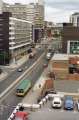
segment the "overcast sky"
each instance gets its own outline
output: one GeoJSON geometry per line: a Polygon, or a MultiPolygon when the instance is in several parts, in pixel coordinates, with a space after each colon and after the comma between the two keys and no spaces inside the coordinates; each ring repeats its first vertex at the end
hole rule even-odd
{"type": "MultiPolygon", "coordinates": [[[[72,13],[77,12],[79,12],[79,0],[44,0],[45,4],[45,20],[55,22],[68,22],[69,21],[69,17],[72,13]]],[[[24,3],[28,3],[38,1],[36,0],[3,0],[4,2],[13,3],[17,2],[24,3]]]]}

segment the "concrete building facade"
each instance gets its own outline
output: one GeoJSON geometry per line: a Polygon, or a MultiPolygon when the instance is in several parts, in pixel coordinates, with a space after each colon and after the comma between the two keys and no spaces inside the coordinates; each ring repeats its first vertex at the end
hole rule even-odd
{"type": "Polygon", "coordinates": [[[4,11],[11,12],[12,13],[12,17],[14,17],[20,19],[26,20],[32,22],[33,24],[33,41],[40,41],[42,35],[41,34],[42,29],[44,29],[44,7],[43,0],[41,0],[35,3],[25,4],[16,3],[12,5],[11,5],[4,3],[3,6],[3,11],[6,12],[4,11]],[[38,37],[34,36],[37,34],[34,32],[38,31],[39,32],[38,37]],[[38,38],[37,40],[35,39],[38,38]]]}
{"type": "Polygon", "coordinates": [[[44,22],[44,4],[41,4],[44,2],[39,2],[39,1],[36,3],[24,4],[16,3],[12,5],[4,3],[3,6],[3,10],[4,12],[8,11],[6,12],[11,12],[12,13],[12,17],[18,18],[19,19],[23,19],[29,21],[31,21],[34,25],[35,26],[41,28],[39,27],[43,27],[44,23],[43,20],[44,22]]]}
{"type": "Polygon", "coordinates": [[[11,13],[9,12],[2,12],[4,13],[0,14],[0,27],[1,25],[0,30],[0,52],[1,50],[0,55],[1,55],[0,64],[8,64],[11,62],[17,63],[15,62],[23,56],[23,55],[27,54],[27,49],[29,48],[30,44],[32,41],[32,26],[31,22],[29,22],[25,20],[15,18],[11,17],[11,13]]]}
{"type": "Polygon", "coordinates": [[[12,13],[12,17],[20,19],[26,20],[26,15],[27,11],[26,13],[27,7],[26,9],[27,6],[19,3],[11,4],[12,5],[4,3],[3,4],[3,12],[11,12],[12,13]]]}
{"type": "Polygon", "coordinates": [[[74,24],[72,25],[78,27],[79,27],[79,13],[75,13],[71,15],[70,18],[70,23],[74,24]]]}

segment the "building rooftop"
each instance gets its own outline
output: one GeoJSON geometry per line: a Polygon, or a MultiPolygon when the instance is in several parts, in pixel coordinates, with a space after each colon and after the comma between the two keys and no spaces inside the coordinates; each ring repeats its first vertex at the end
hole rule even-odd
{"type": "Polygon", "coordinates": [[[54,54],[54,57],[53,55],[52,60],[68,60],[68,55],[66,54],[54,54]]]}
{"type": "Polygon", "coordinates": [[[79,55],[77,54],[56,54],[58,53],[54,54],[54,55],[51,60],[68,60],[70,56],[71,57],[79,57],[79,55]]]}

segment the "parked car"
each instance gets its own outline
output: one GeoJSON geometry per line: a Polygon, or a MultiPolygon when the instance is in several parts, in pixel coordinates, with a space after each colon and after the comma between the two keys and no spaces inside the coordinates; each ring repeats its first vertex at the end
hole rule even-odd
{"type": "Polygon", "coordinates": [[[24,70],[21,68],[20,68],[16,71],[21,72],[24,70]]]}
{"type": "Polygon", "coordinates": [[[52,107],[55,108],[61,108],[62,106],[62,101],[60,97],[54,97],[52,103],[52,107]]]}
{"type": "Polygon", "coordinates": [[[73,110],[74,108],[74,102],[72,97],[71,96],[67,96],[64,101],[64,109],[69,110],[73,110]]]}

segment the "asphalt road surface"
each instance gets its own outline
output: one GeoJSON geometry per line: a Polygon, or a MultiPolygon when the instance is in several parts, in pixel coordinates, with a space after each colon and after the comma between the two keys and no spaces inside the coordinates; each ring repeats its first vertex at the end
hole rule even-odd
{"type": "MultiPolygon", "coordinates": [[[[14,91],[13,91],[7,96],[5,100],[2,101],[1,105],[3,105],[3,108],[1,107],[0,113],[2,113],[0,116],[1,117],[0,120],[3,119],[1,120],[5,120],[9,117],[13,110],[16,105],[20,102],[22,101],[20,100],[24,99],[22,97],[18,97],[15,95],[16,91],[15,93],[16,88],[15,87],[14,91]]],[[[31,74],[27,76],[27,75],[22,79],[28,79],[32,81],[32,85],[34,85],[34,83],[38,80],[44,69],[43,64],[46,62],[45,57],[46,56],[44,56],[41,61],[41,65],[40,63],[39,65],[36,69],[35,67],[35,70],[30,73],[31,74]]]]}
{"type": "Polygon", "coordinates": [[[37,60],[41,55],[43,52],[42,50],[38,51],[36,56],[34,57],[36,58],[30,59],[19,68],[23,68],[23,72],[19,72],[16,70],[10,73],[10,74],[7,78],[0,82],[0,95],[9,85],[10,87],[10,83],[11,85],[18,77],[22,75],[24,71],[28,69],[36,60],[37,62],[37,60]]]}

